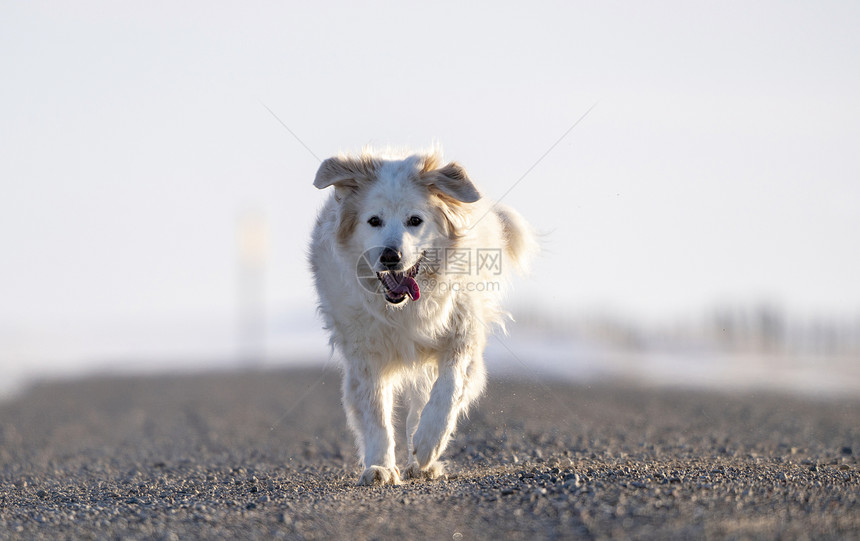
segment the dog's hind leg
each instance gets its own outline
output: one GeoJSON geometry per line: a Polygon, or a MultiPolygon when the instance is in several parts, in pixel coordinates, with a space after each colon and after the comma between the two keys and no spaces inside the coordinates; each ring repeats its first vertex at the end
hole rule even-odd
{"type": "Polygon", "coordinates": [[[460,413],[464,415],[468,414],[468,409],[483,393],[486,386],[487,376],[484,360],[482,355],[476,355],[472,360],[467,368],[463,397],[460,405],[461,409],[460,413]]]}
{"type": "Polygon", "coordinates": [[[404,389],[404,396],[408,411],[406,422],[406,438],[409,458],[409,462],[412,462],[413,457],[412,453],[414,449],[413,440],[414,435],[419,423],[421,411],[424,407],[429,399],[430,393],[430,388],[419,385],[411,385],[404,389]]]}
{"type": "Polygon", "coordinates": [[[355,367],[357,363],[353,363],[345,372],[342,386],[344,406],[349,424],[355,435],[364,470],[359,480],[358,485],[389,484],[400,484],[399,471],[396,466],[394,432],[392,421],[393,403],[393,383],[382,376],[355,367]]]}

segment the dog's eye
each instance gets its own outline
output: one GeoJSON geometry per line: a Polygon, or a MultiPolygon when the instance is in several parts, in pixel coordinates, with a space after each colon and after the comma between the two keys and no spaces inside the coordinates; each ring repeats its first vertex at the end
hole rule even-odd
{"type": "Polygon", "coordinates": [[[423,221],[419,216],[411,216],[407,221],[407,225],[415,227],[416,226],[420,225],[423,221]]]}
{"type": "Polygon", "coordinates": [[[382,224],[382,220],[377,216],[373,216],[368,219],[367,223],[372,227],[380,227],[382,224]]]}

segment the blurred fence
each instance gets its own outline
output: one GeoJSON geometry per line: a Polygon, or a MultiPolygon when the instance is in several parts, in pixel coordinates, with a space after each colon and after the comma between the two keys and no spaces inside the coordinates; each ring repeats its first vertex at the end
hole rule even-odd
{"type": "Polygon", "coordinates": [[[860,316],[841,318],[791,315],[777,307],[765,306],[722,308],[684,319],[677,318],[668,322],[650,322],[606,314],[569,315],[551,315],[527,308],[516,311],[518,325],[570,336],[620,349],[639,351],[689,349],[704,349],[728,353],[805,355],[814,356],[860,356],[860,316]]]}

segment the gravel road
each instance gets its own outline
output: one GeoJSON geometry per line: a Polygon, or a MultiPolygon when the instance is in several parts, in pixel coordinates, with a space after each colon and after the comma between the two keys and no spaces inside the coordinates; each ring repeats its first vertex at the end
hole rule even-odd
{"type": "Polygon", "coordinates": [[[169,377],[106,378],[37,385],[17,398],[0,404],[0,538],[231,539],[235,538],[368,539],[702,538],[860,539],[860,398],[827,401],[786,395],[667,390],[620,385],[576,385],[491,380],[488,391],[448,449],[450,477],[435,481],[412,481],[396,487],[358,487],[353,445],[339,402],[339,373],[333,369],[218,373],[169,377]]]}

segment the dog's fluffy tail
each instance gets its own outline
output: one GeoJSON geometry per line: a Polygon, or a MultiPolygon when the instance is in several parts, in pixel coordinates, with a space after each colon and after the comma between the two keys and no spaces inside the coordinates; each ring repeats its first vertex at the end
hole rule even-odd
{"type": "Polygon", "coordinates": [[[505,241],[505,252],[509,260],[517,271],[524,274],[528,271],[532,259],[539,249],[535,235],[531,227],[520,214],[511,208],[497,203],[493,210],[498,217],[503,229],[503,233],[505,241]]]}

